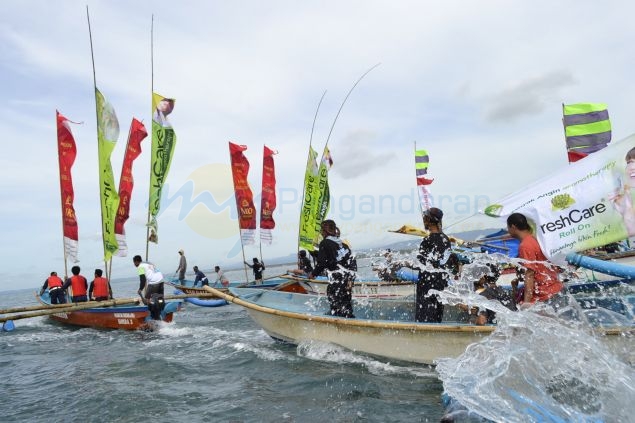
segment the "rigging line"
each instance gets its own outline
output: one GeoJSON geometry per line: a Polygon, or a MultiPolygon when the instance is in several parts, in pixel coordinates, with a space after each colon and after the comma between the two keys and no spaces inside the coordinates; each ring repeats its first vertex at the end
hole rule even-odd
{"type": "Polygon", "coordinates": [[[458,221],[454,222],[443,229],[446,230],[456,225],[474,217],[480,214],[481,213],[477,212],[465,218],[458,221]]]}
{"type": "Polygon", "coordinates": [[[347,100],[355,88],[364,77],[382,63],[377,63],[366,71],[363,75],[361,75],[351,88],[344,99],[338,111],[332,124],[326,141],[325,148],[328,144],[335,125],[342,110],[347,100]]]}

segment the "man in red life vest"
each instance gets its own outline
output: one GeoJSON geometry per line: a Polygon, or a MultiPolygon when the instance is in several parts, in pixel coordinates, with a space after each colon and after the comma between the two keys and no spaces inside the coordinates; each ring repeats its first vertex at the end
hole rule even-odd
{"type": "Polygon", "coordinates": [[[90,284],[88,293],[90,300],[101,301],[107,300],[113,298],[112,291],[111,287],[108,280],[102,276],[103,273],[101,269],[95,269],[95,276],[94,280],[90,284]]]}
{"type": "Polygon", "coordinates": [[[86,278],[80,274],[80,266],[73,266],[71,270],[73,276],[67,279],[62,288],[65,291],[70,285],[72,292],[71,301],[75,303],[88,301],[87,291],[88,287],[88,283],[86,278]]]}
{"type": "Polygon", "coordinates": [[[62,289],[63,283],[62,279],[58,277],[56,272],[52,271],[50,275],[45,281],[40,292],[40,296],[44,294],[44,292],[48,287],[51,304],[63,304],[67,301],[65,299],[64,290],[62,289]]]}

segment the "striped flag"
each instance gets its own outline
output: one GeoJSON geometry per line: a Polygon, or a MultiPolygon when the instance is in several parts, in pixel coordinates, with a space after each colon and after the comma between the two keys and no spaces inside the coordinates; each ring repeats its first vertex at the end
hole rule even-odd
{"type": "Polygon", "coordinates": [[[578,103],[580,104],[563,105],[563,122],[565,129],[565,133],[568,157],[570,163],[577,161],[596,151],[600,150],[608,145],[611,140],[611,125],[606,104],[600,103],[578,103]]]}
{"type": "Polygon", "coordinates": [[[430,208],[431,206],[430,193],[426,186],[432,184],[433,180],[426,177],[429,164],[429,156],[426,150],[415,150],[415,167],[417,186],[420,202],[420,207],[422,212],[430,208]]]}

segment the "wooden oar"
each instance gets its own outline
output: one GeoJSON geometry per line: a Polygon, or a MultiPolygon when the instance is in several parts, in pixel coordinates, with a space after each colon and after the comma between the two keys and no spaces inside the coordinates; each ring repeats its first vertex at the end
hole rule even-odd
{"type": "Polygon", "coordinates": [[[83,310],[85,309],[96,308],[120,305],[126,305],[135,303],[139,303],[139,299],[133,298],[128,299],[120,299],[98,302],[94,301],[74,304],[62,308],[56,307],[29,313],[17,314],[9,316],[0,316],[0,323],[10,320],[16,320],[42,316],[59,313],[63,313],[83,310]]]}
{"type": "MultiPolygon", "coordinates": [[[[10,314],[12,313],[23,312],[41,310],[56,308],[65,308],[70,306],[70,303],[63,304],[50,304],[52,305],[45,304],[41,304],[33,306],[28,306],[16,307],[0,310],[0,314],[10,314]]],[[[90,302],[93,303],[99,303],[97,302],[90,302]]]]}

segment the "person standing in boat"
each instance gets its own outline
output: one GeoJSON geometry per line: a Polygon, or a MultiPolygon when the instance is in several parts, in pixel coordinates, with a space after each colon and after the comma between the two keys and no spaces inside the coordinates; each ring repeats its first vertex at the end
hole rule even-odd
{"type": "Polygon", "coordinates": [[[214,287],[216,287],[219,282],[220,282],[223,287],[225,287],[229,286],[229,281],[222,270],[221,270],[219,266],[215,266],[215,272],[217,273],[217,277],[214,283],[214,287]]]}
{"type": "Polygon", "coordinates": [[[306,250],[300,250],[298,253],[298,263],[297,261],[298,269],[291,269],[287,272],[294,275],[303,276],[310,276],[313,270],[313,267],[310,260],[307,256],[306,250]]]}
{"type": "Polygon", "coordinates": [[[201,288],[203,286],[209,286],[209,281],[208,279],[203,272],[199,270],[198,266],[194,266],[193,269],[195,276],[194,287],[196,287],[200,280],[201,284],[201,288]]]}
{"type": "Polygon", "coordinates": [[[164,278],[162,273],[158,271],[152,263],[147,262],[143,262],[140,255],[133,256],[133,262],[138,271],[140,283],[138,293],[146,302],[152,297],[152,294],[157,294],[163,296],[164,292],[164,278]],[[145,295],[142,294],[145,287],[145,295]]]}
{"type": "Polygon", "coordinates": [[[88,284],[87,280],[84,276],[80,275],[80,266],[73,266],[71,269],[72,276],[66,280],[62,288],[64,291],[70,286],[72,291],[71,302],[75,303],[82,302],[87,302],[88,300],[87,292],[88,288],[88,284]]]}
{"type": "MultiPolygon", "coordinates": [[[[537,240],[533,235],[526,217],[520,213],[513,213],[507,219],[507,228],[510,235],[514,238],[520,241],[518,252],[518,258],[525,260],[522,265],[525,269],[523,278],[525,286],[523,295],[519,302],[530,304],[536,301],[547,301],[562,291],[563,286],[559,279],[557,271],[555,267],[547,262],[547,258],[543,253],[537,240]]],[[[515,290],[518,285],[518,278],[511,283],[515,290]]]]}
{"type": "Polygon", "coordinates": [[[324,239],[320,242],[317,261],[316,265],[311,274],[311,278],[314,278],[321,274],[324,270],[328,270],[329,283],[327,290],[327,295],[330,305],[330,315],[335,316],[349,318],[354,318],[352,303],[352,289],[355,277],[355,272],[351,270],[352,262],[354,258],[351,251],[340,239],[336,234],[337,230],[336,223],[332,220],[324,220],[321,225],[321,234],[324,239]]]}
{"type": "Polygon", "coordinates": [[[259,262],[258,258],[253,257],[253,265],[251,265],[245,261],[244,264],[253,269],[254,277],[256,285],[257,284],[262,284],[263,280],[263,276],[262,273],[265,269],[265,267],[264,262],[259,262]]]}
{"type": "Polygon", "coordinates": [[[185,285],[185,276],[187,265],[186,257],[184,255],[184,250],[180,249],[178,252],[179,256],[180,254],[179,264],[177,269],[175,273],[178,273],[178,280],[181,285],[185,285]]]}
{"type": "Polygon", "coordinates": [[[65,295],[64,294],[64,290],[62,289],[63,283],[62,279],[57,276],[57,272],[51,272],[49,277],[45,280],[41,290],[40,291],[40,296],[42,296],[48,287],[51,304],[62,304],[66,303],[65,295]]]}
{"type": "Polygon", "coordinates": [[[102,269],[95,269],[95,275],[94,279],[90,284],[88,293],[90,300],[101,301],[107,300],[113,298],[112,290],[108,280],[106,278],[102,277],[103,273],[102,269]]]}
{"type": "Polygon", "coordinates": [[[423,239],[419,247],[418,259],[424,266],[419,272],[415,298],[415,322],[442,322],[444,307],[437,295],[427,295],[430,289],[441,291],[448,286],[449,274],[445,267],[450,252],[451,244],[449,238],[442,232],[442,224],[443,212],[439,208],[433,207],[423,212],[424,228],[429,231],[429,235],[423,239]]]}

